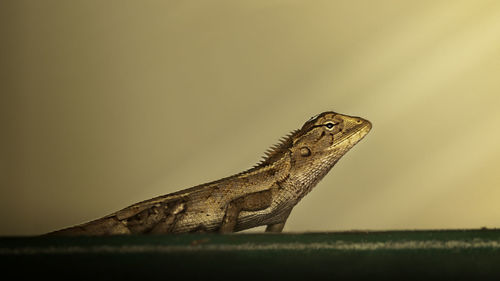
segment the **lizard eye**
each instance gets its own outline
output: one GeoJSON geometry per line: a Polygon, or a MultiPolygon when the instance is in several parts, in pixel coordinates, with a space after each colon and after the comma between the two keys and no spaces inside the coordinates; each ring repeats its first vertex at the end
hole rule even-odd
{"type": "Polygon", "coordinates": [[[334,126],[338,124],[339,123],[327,122],[323,125],[326,126],[329,130],[333,129],[334,126]]]}

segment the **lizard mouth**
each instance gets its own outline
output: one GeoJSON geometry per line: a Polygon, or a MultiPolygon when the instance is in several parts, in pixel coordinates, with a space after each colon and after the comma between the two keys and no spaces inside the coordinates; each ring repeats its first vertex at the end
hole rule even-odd
{"type": "Polygon", "coordinates": [[[357,125],[350,129],[347,133],[343,134],[340,138],[336,139],[330,147],[330,151],[336,149],[339,147],[349,147],[349,148],[353,146],[364,138],[368,134],[372,127],[372,125],[370,121],[361,118],[361,123],[357,125]]]}

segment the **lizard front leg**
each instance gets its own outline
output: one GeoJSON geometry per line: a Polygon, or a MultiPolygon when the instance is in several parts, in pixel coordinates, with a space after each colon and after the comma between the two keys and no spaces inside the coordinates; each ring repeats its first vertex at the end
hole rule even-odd
{"type": "Polygon", "coordinates": [[[275,232],[277,233],[282,232],[283,228],[284,228],[285,222],[280,223],[267,225],[265,232],[275,232]]]}
{"type": "Polygon", "coordinates": [[[282,222],[278,223],[272,224],[267,225],[265,232],[272,232],[277,233],[282,232],[283,229],[287,219],[291,212],[291,208],[290,210],[285,213],[284,213],[282,222]]]}
{"type": "Polygon", "coordinates": [[[262,191],[253,193],[235,199],[228,204],[225,215],[222,221],[222,224],[219,230],[220,233],[230,233],[234,231],[237,221],[238,216],[241,211],[256,211],[265,209],[271,206],[272,200],[272,194],[271,190],[262,191]]]}

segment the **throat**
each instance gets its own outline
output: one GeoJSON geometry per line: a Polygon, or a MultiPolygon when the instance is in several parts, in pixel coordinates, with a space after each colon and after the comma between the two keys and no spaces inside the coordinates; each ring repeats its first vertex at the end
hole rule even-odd
{"type": "Polygon", "coordinates": [[[339,159],[330,158],[319,162],[313,163],[301,171],[291,174],[287,181],[291,192],[296,195],[299,200],[311,191],[318,183],[332,168],[339,159]]]}

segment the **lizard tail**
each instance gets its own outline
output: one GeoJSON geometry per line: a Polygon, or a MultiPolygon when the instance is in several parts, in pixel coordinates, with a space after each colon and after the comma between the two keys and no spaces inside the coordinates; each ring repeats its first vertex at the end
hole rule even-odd
{"type": "Polygon", "coordinates": [[[92,236],[118,235],[125,234],[131,234],[130,230],[122,223],[115,217],[106,217],[104,218],[98,219],[90,222],[47,233],[44,235],[75,236],[79,236],[83,235],[92,236]]]}

